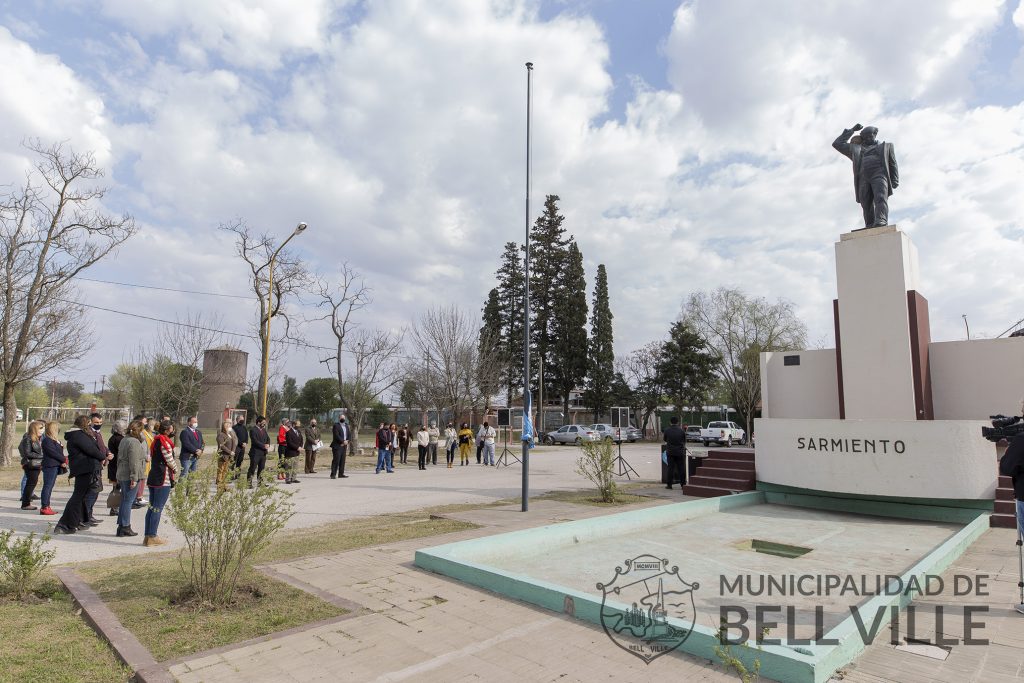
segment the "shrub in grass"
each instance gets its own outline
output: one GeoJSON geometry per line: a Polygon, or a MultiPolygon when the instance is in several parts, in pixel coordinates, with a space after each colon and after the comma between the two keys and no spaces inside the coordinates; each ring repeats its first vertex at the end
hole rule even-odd
{"type": "Polygon", "coordinates": [[[618,488],[613,478],[615,458],[614,446],[611,440],[602,440],[594,442],[583,442],[580,446],[581,454],[576,463],[576,472],[591,481],[595,486],[602,502],[613,503],[617,501],[618,488]]]}
{"type": "Polygon", "coordinates": [[[0,532],[0,574],[3,578],[4,592],[12,593],[20,600],[24,600],[28,595],[35,581],[55,556],[55,551],[44,548],[50,538],[47,534],[39,538],[35,532],[23,537],[16,537],[14,530],[0,532]]]}
{"type": "Polygon", "coordinates": [[[291,494],[277,487],[266,477],[253,489],[249,489],[239,480],[239,486],[229,486],[226,491],[217,493],[212,470],[195,472],[174,488],[170,497],[168,515],[185,538],[186,546],[179,557],[179,562],[189,581],[189,589],[193,598],[201,602],[220,606],[231,603],[241,572],[284,526],[293,513],[293,504],[288,500],[291,494]]]}

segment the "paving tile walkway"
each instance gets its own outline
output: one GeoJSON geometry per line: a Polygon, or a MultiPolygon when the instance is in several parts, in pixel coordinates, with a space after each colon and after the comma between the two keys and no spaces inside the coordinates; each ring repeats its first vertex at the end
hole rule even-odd
{"type": "MultiPolygon", "coordinates": [[[[608,510],[551,501],[535,501],[526,515],[513,505],[466,511],[448,515],[482,525],[479,529],[275,564],[275,571],[367,609],[349,619],[179,662],[170,671],[182,683],[242,681],[552,681],[642,680],[737,681],[719,665],[677,651],[647,665],[612,644],[600,628],[564,615],[537,608],[416,568],[412,563],[416,548],[534,526],[606,514],[608,510]]],[[[858,683],[996,682],[1024,679],[1024,617],[1011,610],[1017,594],[1017,558],[1012,531],[991,529],[942,575],[950,585],[954,573],[990,574],[990,595],[984,598],[941,595],[914,601],[919,608],[942,603],[949,614],[959,604],[988,604],[983,636],[992,642],[987,646],[955,646],[944,662],[897,650],[889,643],[890,631],[885,629],[863,655],[841,672],[842,680],[858,683]]],[[[922,614],[916,630],[920,637],[934,638],[935,625],[922,614]]],[[[962,621],[947,621],[942,629],[947,636],[962,634],[962,621]]]]}

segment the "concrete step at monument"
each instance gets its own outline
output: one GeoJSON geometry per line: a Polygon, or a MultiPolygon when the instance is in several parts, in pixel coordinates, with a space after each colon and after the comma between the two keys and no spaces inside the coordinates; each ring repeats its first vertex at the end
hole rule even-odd
{"type": "Polygon", "coordinates": [[[755,469],[755,462],[743,460],[733,460],[722,458],[713,459],[709,457],[703,460],[701,466],[723,469],[740,470],[753,472],[755,469]]]}
{"type": "MultiPolygon", "coordinates": [[[[1016,528],[1016,520],[1015,515],[1011,514],[996,513],[990,516],[990,527],[1003,528],[1016,528]]],[[[700,495],[698,494],[689,494],[692,495],[700,495]]]]}
{"type": "Polygon", "coordinates": [[[1007,500],[1011,501],[1015,499],[1014,496],[1014,491],[1012,487],[1000,487],[996,489],[995,500],[1007,500]]]}
{"type": "Polygon", "coordinates": [[[1012,488],[1012,478],[1008,476],[998,476],[998,487],[1003,488],[1012,488]]]}
{"type": "Polygon", "coordinates": [[[703,465],[697,468],[695,475],[703,476],[742,479],[749,478],[753,480],[755,476],[755,470],[751,467],[719,467],[716,462],[715,466],[710,465],[703,465]]]}
{"type": "Polygon", "coordinates": [[[994,510],[995,514],[1006,514],[1012,516],[1016,514],[1016,501],[1012,500],[996,500],[994,504],[994,510]]]}
{"type": "Polygon", "coordinates": [[[698,486],[702,486],[727,489],[731,491],[746,491],[753,490],[755,486],[754,478],[739,479],[735,478],[704,476],[699,472],[689,479],[691,483],[698,486]]]}
{"type": "Polygon", "coordinates": [[[712,448],[708,450],[708,458],[714,458],[734,460],[740,460],[753,462],[755,459],[755,450],[747,448],[737,448],[712,448]]]}
{"type": "Polygon", "coordinates": [[[688,484],[683,487],[683,494],[698,497],[714,497],[726,495],[730,495],[734,492],[729,489],[713,487],[692,484],[688,484]]]}

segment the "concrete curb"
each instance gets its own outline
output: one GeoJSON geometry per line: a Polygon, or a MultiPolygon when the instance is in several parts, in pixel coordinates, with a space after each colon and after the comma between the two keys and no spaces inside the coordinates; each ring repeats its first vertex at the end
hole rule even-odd
{"type": "Polygon", "coordinates": [[[134,671],[134,680],[140,683],[173,683],[174,679],[166,668],[158,663],[149,651],[118,619],[91,587],[70,567],[55,568],[55,573],[70,593],[75,603],[81,608],[83,617],[96,633],[110,645],[118,659],[134,671]]]}

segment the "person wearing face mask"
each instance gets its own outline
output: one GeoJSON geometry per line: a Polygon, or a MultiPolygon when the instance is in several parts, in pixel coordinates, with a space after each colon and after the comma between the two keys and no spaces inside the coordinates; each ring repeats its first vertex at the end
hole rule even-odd
{"type": "Polygon", "coordinates": [[[86,509],[85,502],[97,470],[102,470],[104,457],[101,453],[96,440],[91,434],[87,433],[92,431],[89,416],[83,414],[76,417],[73,428],[64,434],[67,445],[69,473],[74,482],[72,495],[67,502],[64,512],[53,530],[53,534],[71,534],[91,528],[82,517],[86,509]]]}
{"type": "Polygon", "coordinates": [[[305,469],[305,474],[316,474],[315,466],[317,453],[321,446],[320,433],[318,428],[316,419],[312,418],[309,422],[305,429],[304,437],[305,469]]]}
{"type": "Polygon", "coordinates": [[[102,521],[94,516],[94,506],[100,494],[104,490],[103,481],[103,469],[113,457],[102,435],[103,417],[98,413],[92,413],[90,417],[91,425],[90,436],[95,440],[103,458],[102,462],[96,467],[89,491],[85,499],[85,509],[83,513],[83,519],[86,524],[94,527],[102,521]]]}
{"type": "Polygon", "coordinates": [[[203,436],[198,428],[197,417],[191,416],[188,421],[188,426],[179,434],[181,470],[180,477],[182,481],[192,472],[197,471],[199,458],[202,454],[205,446],[203,436]]]}
{"type": "Polygon", "coordinates": [[[257,416],[254,424],[249,431],[250,448],[249,455],[250,464],[247,473],[248,486],[252,488],[254,475],[259,481],[265,467],[270,442],[270,438],[267,428],[267,420],[262,416],[257,416]]]}
{"type": "Polygon", "coordinates": [[[429,440],[428,445],[428,456],[427,460],[433,465],[437,465],[437,458],[438,444],[440,436],[440,432],[435,421],[431,421],[429,430],[428,431],[429,440]]]}

